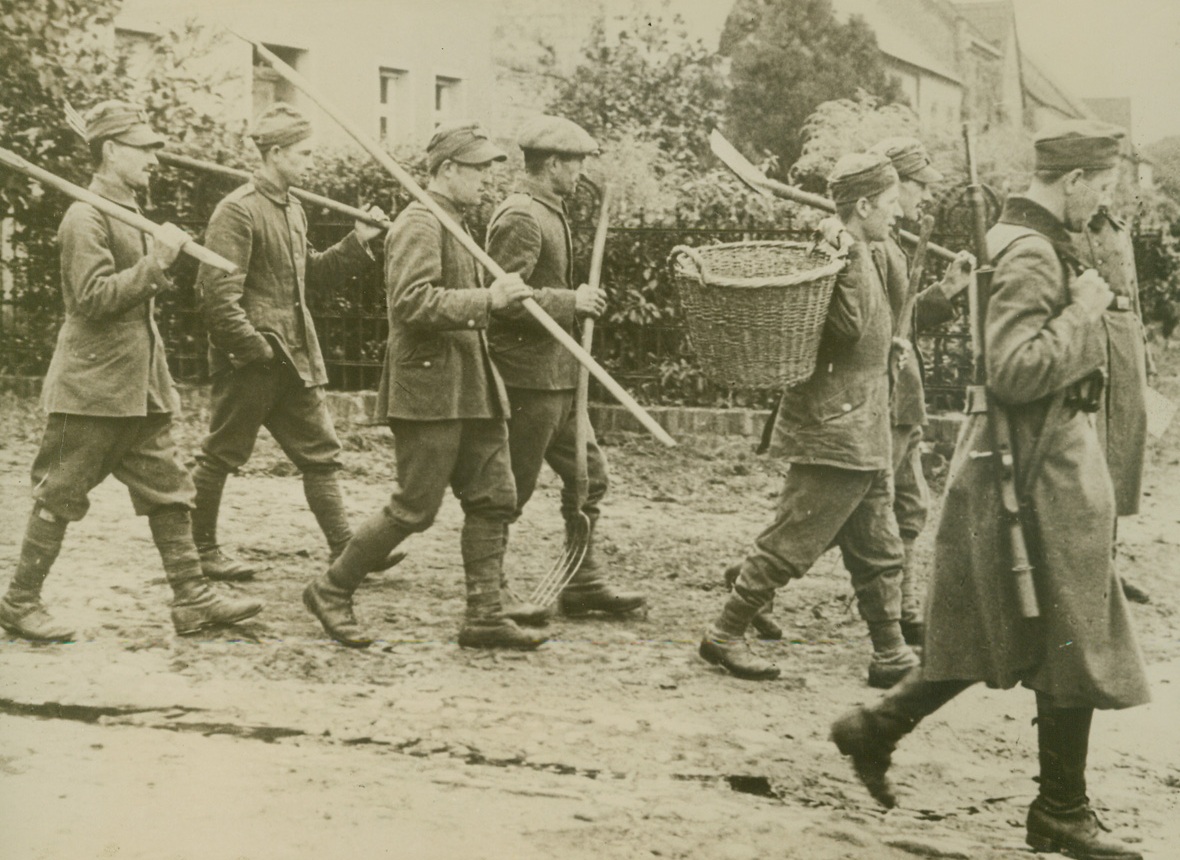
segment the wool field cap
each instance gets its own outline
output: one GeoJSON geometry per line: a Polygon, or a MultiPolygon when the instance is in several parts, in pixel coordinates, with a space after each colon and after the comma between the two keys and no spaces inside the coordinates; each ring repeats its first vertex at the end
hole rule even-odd
{"type": "Polygon", "coordinates": [[[541,114],[526,120],[519,129],[517,137],[518,144],[522,150],[557,153],[565,155],[584,156],[596,154],[600,148],[594,138],[581,127],[570,120],[561,117],[541,114]]]}
{"type": "Polygon", "coordinates": [[[883,140],[872,147],[869,152],[883,154],[890,159],[900,178],[928,184],[943,180],[943,175],[933,167],[931,159],[923,144],[918,139],[910,137],[896,137],[883,140]]]}
{"type": "Polygon", "coordinates": [[[489,139],[489,134],[480,124],[470,121],[443,123],[436,130],[426,148],[429,170],[433,173],[444,161],[449,160],[468,165],[477,165],[497,161],[506,161],[507,155],[489,139]]]}
{"type": "Polygon", "coordinates": [[[141,147],[162,147],[167,141],[150,127],[147,115],[141,107],[124,101],[116,100],[108,100],[99,103],[86,112],[84,117],[86,138],[88,142],[103,139],[111,139],[130,146],[141,147]]]}
{"type": "Polygon", "coordinates": [[[856,153],[843,156],[837,162],[828,179],[829,193],[836,204],[852,203],[862,198],[872,198],[884,192],[899,181],[898,173],[889,158],[879,153],[856,153]]]}
{"type": "Polygon", "coordinates": [[[1071,120],[1058,122],[1046,127],[1034,137],[1036,169],[1052,171],[1087,170],[1104,170],[1115,166],[1118,160],[1121,140],[1126,134],[1125,129],[1112,124],[1090,120],[1071,120]]]}
{"type": "Polygon", "coordinates": [[[310,137],[312,133],[311,123],[301,112],[289,104],[277,101],[257,116],[249,133],[258,148],[263,151],[276,147],[286,147],[310,137]]]}

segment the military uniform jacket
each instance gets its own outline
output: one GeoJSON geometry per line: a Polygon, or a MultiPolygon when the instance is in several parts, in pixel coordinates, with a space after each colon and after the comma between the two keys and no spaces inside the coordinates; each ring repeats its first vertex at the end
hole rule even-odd
{"type": "Polygon", "coordinates": [[[869,247],[859,241],[850,247],[847,265],[837,278],[819,345],[815,372],[809,379],[787,390],[781,399],[771,438],[770,453],[796,463],[825,465],[860,471],[884,470],[891,467],[888,361],[892,334],[892,318],[881,275],[872,261],[869,247]]]}
{"type": "Polygon", "coordinates": [[[1143,665],[1111,559],[1114,510],[1111,484],[1091,416],[1065,407],[1049,429],[1043,425],[1051,402],[1106,361],[1105,335],[1101,321],[1091,321],[1067,296],[1073,274],[1061,263],[1056,248],[1070,249],[1070,235],[1051,213],[1026,198],[1012,197],[988,237],[989,253],[998,256],[986,319],[985,342],[989,397],[1007,407],[1018,476],[1027,481],[1028,543],[1042,618],[1030,623],[1019,618],[1013,597],[1011,565],[992,460],[972,454],[992,451],[984,415],[972,415],[960,438],[951,464],[943,511],[936,538],[935,565],[927,600],[927,633],[923,672],[928,679],[984,681],[992,686],[1009,687],[1019,682],[1052,696],[1059,707],[1121,708],[1143,703],[1149,698],[1143,665]],[[1045,457],[1034,475],[1024,476],[1020,469],[1043,432],[1045,457]]]}
{"type": "MultiPolygon", "coordinates": [[[[179,399],[167,367],[166,356],[154,316],[154,296],[172,283],[153,257],[146,256],[146,237],[133,227],[114,220],[85,203],[75,202],[67,211],[58,231],[65,317],[43,387],[43,405],[47,412],[110,417],[144,416],[149,412],[179,412],[179,399]]],[[[140,211],[131,191],[95,175],[89,190],[133,211],[140,211]]]]}
{"type": "MultiPolygon", "coordinates": [[[[917,335],[956,317],[954,306],[938,285],[934,284],[918,293],[913,309],[909,337],[913,345],[913,353],[899,371],[896,366],[896,356],[891,358],[894,377],[891,399],[891,421],[894,426],[923,425],[927,423],[923,379],[924,369],[923,358],[917,347],[917,335]]],[[[884,271],[895,335],[901,335],[901,317],[910,294],[908,257],[894,237],[874,244],[873,253],[879,268],[884,271]]]]}
{"type": "Polygon", "coordinates": [[[1147,426],[1145,394],[1146,388],[1146,334],[1141,320],[1137,279],[1131,235],[1124,225],[1104,214],[1089,225],[1084,235],[1077,236],[1075,243],[1079,257],[1096,268],[1115,294],[1115,300],[1103,320],[1107,337],[1106,386],[1096,421],[1099,439],[1105,454],[1115,493],[1116,513],[1121,516],[1136,514],[1139,509],[1146,444],[1147,426]]]}
{"type": "MultiPolygon", "coordinates": [[[[534,291],[535,301],[568,332],[574,335],[576,294],[573,288],[571,235],[563,200],[530,177],[498,207],[488,226],[487,251],[508,273],[519,274],[534,291]]],[[[515,305],[493,315],[488,331],[489,347],[507,386],[545,390],[571,390],[576,388],[579,368],[577,360],[563,347],[522,307],[515,305]]]]}
{"type": "MultiPolygon", "coordinates": [[[[416,202],[404,208],[388,232],[385,243],[385,280],[387,295],[389,334],[376,411],[383,418],[422,420],[502,418],[509,414],[505,388],[489,354],[485,331],[491,316],[491,296],[481,285],[476,260],[424,205],[416,202]]],[[[463,215],[449,198],[430,192],[436,201],[459,224],[463,215]]]]}
{"type": "Polygon", "coordinates": [[[337,285],[346,276],[373,262],[354,231],[322,254],[308,248],[306,215],[299,201],[256,173],[252,182],[234,190],[219,203],[209,222],[205,240],[207,247],[240,267],[233,275],[203,264],[198,272],[197,293],[209,333],[210,372],[214,374],[258,361],[265,356],[267,336],[281,358],[294,368],[307,387],[325,385],[328,379],[312,317],[306,303],[307,290],[337,285]]]}

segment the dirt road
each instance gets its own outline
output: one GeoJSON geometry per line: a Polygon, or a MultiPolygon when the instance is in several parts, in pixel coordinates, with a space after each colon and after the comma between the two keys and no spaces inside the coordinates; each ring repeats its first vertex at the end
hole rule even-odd
{"type": "MultiPolygon", "coordinates": [[[[616,580],[647,591],[653,608],[647,617],[615,622],[557,619],[548,645],[529,655],[468,652],[454,644],[463,607],[458,504],[449,499],[433,530],[410,540],[408,561],[362,587],[357,610],[380,642],[360,653],[332,645],[298,601],[302,585],[323,567],[326,552],[293,470],[268,439],[225,495],[223,539],[268,567],[255,583],[240,587],[266,600],[263,616],[223,637],[178,640],[167,621],[168,593],[145,521],[134,518],[124,489],[112,480],[94,492],[91,515],[73,527],[45,592],[57,615],[78,624],[77,644],[41,647],[0,638],[0,856],[18,858],[520,858],[964,858],[1023,858],[1023,815],[1036,789],[1034,702],[1029,692],[972,690],[923,724],[895,756],[903,806],[886,814],[876,807],[826,739],[829,721],[847,706],[876,697],[863,683],[870,648],[838,556],[828,554],[808,577],[783,592],[776,612],[790,639],[754,646],[775,656],[785,672],[774,684],[742,683],[706,665],[694,655],[700,631],[721,602],[720,572],[764,525],[780,480],[777,465],[752,456],[748,440],[698,438],[668,452],[635,437],[607,439],[615,481],[601,527],[616,580]]],[[[1121,525],[1123,571],[1155,599],[1133,610],[1154,684],[1155,702],[1146,708],[1097,716],[1091,757],[1091,794],[1107,823],[1154,858],[1180,857],[1180,732],[1180,640],[1175,612],[1180,602],[1180,430],[1175,427],[1151,453],[1143,515],[1121,525]]],[[[9,397],[0,401],[0,560],[6,583],[28,509],[28,470],[42,423],[33,403],[9,397]]],[[[551,475],[512,534],[509,567],[525,587],[557,557],[563,539],[551,475]]],[[[344,487],[357,519],[381,505],[393,468],[387,432],[379,430],[348,431],[344,487]]],[[[195,450],[205,416],[189,414],[180,434],[185,451],[195,450]]],[[[1174,376],[1164,393],[1180,395],[1174,376]]]]}

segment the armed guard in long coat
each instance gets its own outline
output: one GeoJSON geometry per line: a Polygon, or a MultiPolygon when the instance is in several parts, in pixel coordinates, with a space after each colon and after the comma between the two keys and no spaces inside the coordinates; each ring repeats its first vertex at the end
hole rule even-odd
{"type": "MultiPolygon", "coordinates": [[[[460,501],[465,517],[460,539],[467,591],[467,613],[458,638],[461,647],[535,649],[547,638],[521,629],[504,614],[500,590],[508,524],[516,510],[516,493],[509,457],[507,420],[508,404],[503,382],[490,357],[485,332],[494,313],[532,294],[518,275],[509,273],[483,288],[476,260],[426,205],[414,201],[400,213],[386,237],[385,264],[389,333],[376,413],[387,422],[395,438],[396,482],[387,505],[363,522],[341,556],[303,592],[305,603],[335,640],[352,647],[364,647],[373,641],[360,628],[353,613],[352,595],[368,573],[406,538],[431,526],[449,487],[460,501]]],[[[477,124],[460,122],[439,126],[426,149],[431,178],[427,191],[440,209],[464,229],[463,213],[480,203],[488,168],[507,157],[477,124]]]]}
{"type": "Polygon", "coordinates": [[[1036,173],[1027,193],[1010,198],[986,242],[995,269],[984,328],[988,409],[1005,409],[1009,422],[1039,614],[1021,611],[1006,541],[1005,515],[994,468],[999,455],[982,414],[972,415],[955,451],[936,541],[935,562],[927,604],[924,663],[874,705],[849,712],[833,724],[832,737],[872,794],[887,807],[897,802],[887,774],[895,744],[924,718],[976,682],[1003,689],[1020,683],[1036,692],[1040,769],[1039,792],[1027,815],[1027,842],[1036,850],[1061,851],[1074,858],[1136,860],[1141,854],[1105,836],[1087,799],[1085,769],[1093,709],[1127,708],[1149,700],[1144,667],[1112,564],[1111,545],[1115,513],[1114,495],[1092,416],[1095,373],[1107,362],[1103,316],[1114,295],[1095,270],[1080,270],[1068,228],[1079,230],[1114,186],[1118,143],[1114,129],[1099,123],[1069,122],[1043,132],[1036,138],[1036,173]]]}
{"type": "MultiPolygon", "coordinates": [[[[39,598],[44,579],[59,554],[68,523],[80,520],[89,511],[88,493],[111,474],[127,486],[136,514],[146,517],[175,597],[171,612],[176,632],[186,634],[251,618],[261,610],[261,603],[216,592],[202,573],[192,531],[193,485],[172,438],[173,418],[181,408],[154,315],[155,297],[176,287],[167,271],[190,236],[170,224],[153,243],[137,230],[107,216],[88,203],[76,202],[68,210],[59,229],[65,318],[44,384],[43,402],[49,418],[32,470],[34,506],[27,526],[16,573],[0,606],[0,625],[19,636],[36,641],[70,641],[74,631],[52,618],[39,598]]],[[[138,213],[136,193],[145,190],[164,139],[149,126],[141,108],[114,100],[100,103],[87,113],[85,131],[96,169],[89,191],[138,213]]]]}
{"type": "Polygon", "coordinates": [[[905,554],[892,509],[891,455],[888,364],[891,349],[893,324],[883,278],[870,256],[870,244],[884,240],[900,214],[898,174],[886,156],[859,153],[839,160],[828,184],[840,218],[847,230],[848,265],[837,277],[818,351],[816,371],[808,380],[784,392],[773,428],[770,452],[790,462],[775,519],[756,539],[735,580],[732,594],[700,643],[700,656],[741,678],[764,680],[778,678],[779,668],[751,653],[743,636],[748,626],[778,588],[804,575],[830,546],[838,545],[850,573],[860,613],[868,626],[873,648],[868,683],[888,688],[919,663],[916,654],[904,641],[900,626],[900,580],[905,554]]]}

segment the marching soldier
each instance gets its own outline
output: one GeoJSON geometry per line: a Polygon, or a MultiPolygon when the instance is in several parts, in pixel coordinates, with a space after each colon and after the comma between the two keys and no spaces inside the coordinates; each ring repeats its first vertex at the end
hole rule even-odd
{"type": "MultiPolygon", "coordinates": [[[[512,467],[517,489],[517,518],[533,494],[543,462],[548,462],[563,481],[562,511],[567,523],[584,513],[592,524],[584,560],[560,595],[558,604],[566,615],[597,613],[621,615],[644,608],[645,598],[639,593],[617,590],[607,582],[603,563],[595,548],[596,525],[608,483],[606,460],[590,429],[587,447],[588,494],[580,513],[577,508],[574,399],[579,367],[575,359],[517,304],[495,313],[488,329],[489,347],[507,388],[511,408],[509,434],[512,467]]],[[[542,115],[525,122],[517,140],[524,153],[526,177],[494,213],[488,228],[487,251],[508,272],[519,274],[533,289],[533,299],[571,334],[578,318],[599,316],[605,307],[605,292],[586,283],[574,288],[571,236],[565,202],[575,193],[585,157],[598,152],[596,141],[578,125],[560,117],[542,115]]],[[[546,617],[542,607],[514,606],[514,616],[523,623],[542,623],[546,617]]]]}
{"type": "Polygon", "coordinates": [[[877,154],[856,154],[841,158],[828,183],[849,242],[847,266],[838,276],[818,350],[816,371],[808,380],[784,392],[775,421],[770,450],[790,461],[775,520],[755,541],[753,550],[742,563],[732,593],[718,618],[708,628],[700,646],[701,657],[743,679],[776,679],[779,668],[751,653],[743,637],[748,624],[779,587],[804,575],[829,546],[838,545],[851,576],[860,614],[867,623],[873,647],[868,683],[884,688],[894,684],[919,662],[900,629],[900,579],[905,555],[892,510],[888,367],[893,325],[882,275],[871,260],[870,245],[885,240],[900,213],[898,175],[887,157],[877,154]]]}
{"type": "MultiPolygon", "coordinates": [[[[500,590],[507,528],[517,505],[509,454],[507,422],[508,404],[501,379],[490,358],[484,332],[493,314],[532,294],[517,275],[509,274],[483,289],[475,259],[423,204],[415,201],[400,212],[385,241],[389,336],[376,413],[387,420],[394,436],[397,476],[388,504],[363,522],[341,556],[304,590],[304,600],[329,635],[346,646],[365,647],[373,641],[360,628],[353,613],[352,596],[366,574],[411,534],[426,530],[433,522],[449,486],[464,510],[461,546],[467,589],[467,613],[458,640],[461,647],[535,649],[547,639],[521,629],[503,613],[500,590]]],[[[438,127],[427,148],[431,198],[459,224],[465,211],[478,205],[490,164],[507,158],[474,123],[453,123],[438,127]]]]}
{"type": "Polygon", "coordinates": [[[1085,380],[1108,361],[1103,317],[1114,295],[1095,270],[1075,274],[1076,257],[1069,230],[1080,230],[1114,185],[1118,131],[1101,123],[1073,121],[1041,133],[1036,139],[1036,174],[1026,195],[1011,197],[988,237],[988,250],[996,265],[984,332],[990,409],[1000,404],[1009,415],[1019,485],[1026,488],[1027,524],[1041,618],[1021,619],[1002,535],[1005,527],[985,421],[974,420],[960,439],[951,467],[927,606],[924,663],[872,707],[856,709],[833,723],[832,738],[870,791],[886,807],[897,803],[887,776],[895,744],[924,718],[977,681],[1005,689],[1020,683],[1036,692],[1040,767],[1039,794],[1028,811],[1026,840],[1036,851],[1056,851],[1087,860],[1139,860],[1141,853],[1105,837],[1086,796],[1085,767],[1093,709],[1133,707],[1150,699],[1144,669],[1110,557],[1115,503],[1098,436],[1086,408],[1085,380]]]}
{"type": "MultiPolygon", "coordinates": [[[[175,598],[170,613],[177,633],[187,634],[248,619],[262,610],[259,602],[234,598],[214,590],[202,572],[192,532],[193,485],[172,439],[173,418],[180,406],[154,316],[154,296],[176,287],[166,272],[190,237],[178,228],[166,224],[161,238],[151,243],[138,230],[106,216],[87,203],[75,202],[68,210],[59,229],[65,318],[44,384],[43,401],[49,419],[32,468],[34,506],[26,529],[17,570],[0,605],[0,625],[16,635],[34,641],[71,642],[74,631],[53,619],[39,599],[43,582],[60,551],[68,523],[80,520],[89,508],[88,493],[111,474],[127,486],[137,515],[146,516],[175,598]]],[[[136,193],[145,190],[164,139],[151,129],[141,108],[113,99],[96,105],[85,115],[86,136],[96,169],[89,190],[138,213],[136,193]]]]}
{"type": "Polygon", "coordinates": [[[352,535],[336,477],[341,447],[322,394],[328,378],[306,298],[308,290],[331,287],[347,276],[374,264],[366,244],[382,230],[358,221],[353,232],[327,251],[318,254],[307,246],[307,220],[301,203],[288,192],[312,166],[312,127],[304,116],[287,104],[277,103],[259,115],[250,134],[263,159],[251,182],[230,193],[217,206],[206,230],[206,246],[239,266],[240,271],[232,275],[203,265],[198,273],[197,292],[209,334],[209,359],[212,378],[210,430],[202,445],[193,476],[197,491],[194,530],[205,573],[214,579],[233,580],[253,577],[254,568],[225,554],[216,540],[219,509],[227,477],[249,460],[260,428],[264,425],[301,472],[305,498],[327,540],[332,559],[340,553],[352,535]]]}
{"type": "MultiPolygon", "coordinates": [[[[901,627],[907,643],[920,646],[923,637],[922,596],[913,562],[914,543],[926,523],[930,492],[923,473],[920,448],[926,417],[922,358],[913,343],[896,343],[890,369],[894,378],[891,404],[894,486],[893,507],[906,556],[901,585],[901,627]]],[[[914,138],[891,138],[878,143],[870,150],[889,157],[900,178],[900,204],[906,219],[916,222],[933,202],[930,185],[944,178],[934,167],[922,143],[914,138]]],[[[944,279],[917,293],[909,326],[912,338],[955,317],[956,313],[952,300],[968,286],[973,263],[970,254],[963,252],[958,260],[947,267],[944,279]]],[[[911,296],[909,261],[894,233],[872,248],[873,259],[885,276],[896,333],[903,328],[901,317],[911,296]]]]}
{"type": "MultiPolygon", "coordinates": [[[[1096,421],[1100,441],[1112,479],[1117,517],[1138,514],[1146,444],[1146,413],[1147,361],[1146,334],[1141,317],[1137,276],[1131,231],[1105,207],[1101,207],[1075,241],[1078,254],[1095,268],[1112,289],[1114,297],[1103,318],[1107,339],[1106,385],[1096,421]]],[[[1137,586],[1121,578],[1124,595],[1132,601],[1143,603],[1151,601],[1149,595],[1137,586]]]]}

